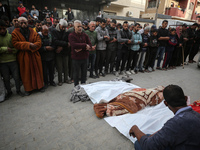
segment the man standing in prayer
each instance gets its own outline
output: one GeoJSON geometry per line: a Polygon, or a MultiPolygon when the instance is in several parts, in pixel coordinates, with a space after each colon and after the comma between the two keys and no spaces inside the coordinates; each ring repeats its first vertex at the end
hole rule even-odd
{"type": "Polygon", "coordinates": [[[18,54],[18,59],[20,70],[20,72],[25,91],[25,95],[30,95],[32,90],[38,89],[42,92],[44,92],[43,85],[44,87],[43,75],[41,57],[38,50],[41,48],[42,42],[41,44],[41,39],[38,33],[33,30],[32,28],[28,27],[28,22],[26,18],[22,17],[18,18],[18,20],[21,28],[17,28],[13,31],[12,36],[12,42],[15,48],[19,51],[18,54]]]}

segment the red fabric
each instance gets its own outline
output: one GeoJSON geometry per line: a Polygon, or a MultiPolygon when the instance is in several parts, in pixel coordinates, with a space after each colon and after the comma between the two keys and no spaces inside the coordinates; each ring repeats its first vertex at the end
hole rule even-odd
{"type": "Polygon", "coordinates": [[[196,101],[192,104],[190,105],[194,111],[198,112],[199,114],[200,112],[200,100],[199,100],[197,101],[196,101]]]}
{"type": "Polygon", "coordinates": [[[26,7],[19,7],[17,8],[19,12],[19,16],[20,18],[22,14],[25,13],[26,9],[26,7]]]}

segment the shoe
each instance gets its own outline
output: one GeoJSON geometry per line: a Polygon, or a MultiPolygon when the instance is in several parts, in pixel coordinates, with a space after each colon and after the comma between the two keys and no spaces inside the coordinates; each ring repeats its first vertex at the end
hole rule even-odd
{"type": "Polygon", "coordinates": [[[50,83],[50,85],[56,87],[56,83],[53,81],[54,82],[50,83]]]}
{"type": "Polygon", "coordinates": [[[88,77],[95,79],[97,78],[93,75],[91,75],[88,77]]]}
{"type": "Polygon", "coordinates": [[[151,72],[154,70],[150,67],[148,67],[148,71],[151,72]]]}
{"type": "Polygon", "coordinates": [[[119,74],[117,70],[115,73],[116,78],[117,77],[119,77],[119,74]]]}
{"type": "Polygon", "coordinates": [[[189,60],[189,63],[193,63],[193,60],[189,60]]]}
{"type": "Polygon", "coordinates": [[[69,80],[65,80],[65,83],[69,84],[73,83],[69,80]]]}
{"type": "Polygon", "coordinates": [[[13,94],[12,91],[8,93],[7,93],[5,97],[5,100],[8,100],[12,95],[13,94]]]}
{"type": "Polygon", "coordinates": [[[130,71],[126,71],[127,76],[128,75],[131,75],[131,72],[130,71]]]}
{"type": "Polygon", "coordinates": [[[152,71],[154,71],[156,70],[152,68],[152,71]]]}
{"type": "Polygon", "coordinates": [[[155,68],[158,70],[162,70],[162,68],[158,67],[155,68]]]}
{"type": "Polygon", "coordinates": [[[25,93],[20,92],[22,91],[17,91],[17,94],[22,97],[26,96],[23,94],[25,93]]]}
{"type": "Polygon", "coordinates": [[[58,84],[59,86],[63,86],[61,85],[64,83],[60,82],[58,84]]]}
{"type": "Polygon", "coordinates": [[[120,75],[124,75],[122,76],[126,75],[125,71],[121,71],[120,74],[120,75]]]}
{"type": "Polygon", "coordinates": [[[167,68],[162,68],[162,70],[167,71],[167,68]]]}
{"type": "Polygon", "coordinates": [[[188,65],[188,63],[186,62],[184,62],[184,65],[188,65]]]}
{"type": "Polygon", "coordinates": [[[101,72],[98,74],[102,76],[105,77],[105,74],[101,72]]]}
{"type": "Polygon", "coordinates": [[[132,74],[136,74],[134,70],[131,70],[130,73],[132,74]]]}
{"type": "Polygon", "coordinates": [[[145,69],[145,72],[149,73],[150,71],[147,69],[145,69]]]}
{"type": "Polygon", "coordinates": [[[139,70],[139,72],[144,73],[144,70],[139,70]]]}
{"type": "Polygon", "coordinates": [[[38,90],[42,93],[46,91],[44,90],[46,89],[42,88],[38,90]]]}
{"type": "Polygon", "coordinates": [[[138,72],[138,70],[133,71],[135,72],[136,75],[138,72]]]}
{"type": "Polygon", "coordinates": [[[29,91],[25,91],[24,95],[27,96],[31,95],[31,92],[29,91]]]}

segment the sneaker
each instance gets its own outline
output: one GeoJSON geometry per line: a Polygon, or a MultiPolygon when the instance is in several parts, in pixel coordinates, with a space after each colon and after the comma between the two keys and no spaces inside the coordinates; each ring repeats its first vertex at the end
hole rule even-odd
{"type": "Polygon", "coordinates": [[[117,77],[119,77],[119,72],[117,70],[115,73],[116,78],[117,77]]]}
{"type": "Polygon", "coordinates": [[[121,71],[120,74],[121,75],[126,75],[125,71],[121,71]]]}
{"type": "Polygon", "coordinates": [[[153,70],[150,66],[148,69],[149,72],[152,72],[153,70]]]}
{"type": "Polygon", "coordinates": [[[132,74],[136,74],[134,70],[131,70],[130,73],[132,74]]]}
{"type": "Polygon", "coordinates": [[[59,81],[58,86],[62,86],[62,84],[64,83],[60,82],[59,81]]]}
{"type": "Polygon", "coordinates": [[[105,77],[105,74],[101,72],[98,74],[102,76],[105,77]]]}
{"type": "Polygon", "coordinates": [[[46,91],[44,90],[46,89],[42,88],[38,90],[42,93],[46,91]]]}
{"type": "Polygon", "coordinates": [[[126,74],[131,75],[131,72],[130,71],[126,71],[126,74]]]}
{"type": "Polygon", "coordinates": [[[188,63],[186,62],[184,62],[184,65],[188,65],[188,63]]]}
{"type": "Polygon", "coordinates": [[[73,83],[69,80],[65,80],[65,83],[70,84],[71,84],[73,83]]]}
{"type": "Polygon", "coordinates": [[[25,91],[24,95],[27,96],[31,95],[31,92],[29,91],[25,91]]]}
{"type": "Polygon", "coordinates": [[[155,68],[158,70],[162,70],[162,68],[158,67],[155,68]]]}
{"type": "Polygon", "coordinates": [[[145,69],[145,72],[149,73],[150,71],[147,69],[145,69]]]}

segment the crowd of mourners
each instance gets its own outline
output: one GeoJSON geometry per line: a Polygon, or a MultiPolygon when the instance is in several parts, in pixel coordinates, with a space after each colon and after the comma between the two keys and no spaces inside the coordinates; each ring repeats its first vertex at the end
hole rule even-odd
{"type": "Polygon", "coordinates": [[[126,20],[121,24],[114,19],[97,17],[96,20],[91,21],[87,19],[82,22],[74,18],[73,11],[69,8],[66,13],[66,17],[61,20],[55,7],[53,11],[49,11],[47,7],[41,12],[37,10],[33,4],[31,11],[23,6],[23,2],[19,2],[19,6],[17,9],[19,14],[13,17],[11,23],[6,15],[1,14],[0,27],[0,70],[6,91],[6,99],[10,98],[12,94],[10,83],[11,78],[15,79],[16,92],[21,96],[28,96],[35,90],[42,92],[50,86],[61,86],[65,83],[77,85],[86,83],[87,75],[87,71],[89,71],[89,77],[94,79],[109,74],[114,74],[115,76],[137,74],[138,72],[147,73],[157,70],[164,70],[173,69],[184,64],[196,62],[193,59],[198,52],[200,41],[200,26],[196,23],[190,26],[186,24],[173,28],[169,27],[167,30],[168,20],[163,20],[162,25],[157,29],[156,25],[149,26],[149,24],[145,24],[143,28],[139,23],[129,24],[126,20]],[[58,84],[55,83],[54,78],[56,71],[58,74],[58,84]],[[23,84],[25,92],[20,91],[22,83],[23,84]],[[188,63],[186,61],[188,56],[188,63]]]}

